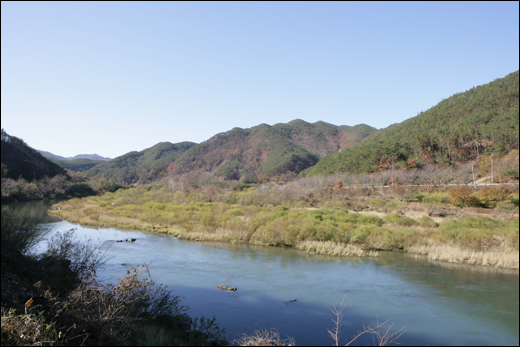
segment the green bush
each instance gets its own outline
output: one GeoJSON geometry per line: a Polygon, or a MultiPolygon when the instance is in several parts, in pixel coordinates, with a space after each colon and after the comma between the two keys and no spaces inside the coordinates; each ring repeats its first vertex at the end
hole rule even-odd
{"type": "Polygon", "coordinates": [[[306,201],[298,201],[300,202],[296,203],[295,207],[300,208],[306,208],[310,207],[310,203],[306,201]]]}
{"type": "Polygon", "coordinates": [[[505,211],[518,211],[518,205],[516,205],[510,200],[504,200],[506,201],[501,201],[497,202],[496,207],[494,207],[498,210],[505,211]]]}
{"type": "Polygon", "coordinates": [[[255,231],[261,226],[265,225],[266,224],[274,219],[273,213],[267,212],[259,212],[250,222],[251,228],[254,232],[255,231]]]}
{"type": "Polygon", "coordinates": [[[358,222],[363,224],[367,224],[379,226],[379,227],[383,225],[385,223],[384,220],[376,216],[370,215],[360,215],[358,219],[358,222]]]}
{"type": "Polygon", "coordinates": [[[384,208],[387,203],[386,201],[379,198],[374,198],[369,201],[369,204],[372,209],[378,210],[384,208]]]}
{"type": "Polygon", "coordinates": [[[458,220],[449,220],[443,223],[432,235],[433,238],[443,242],[455,244],[464,247],[477,250],[481,250],[484,247],[489,248],[497,243],[493,235],[499,234],[504,225],[503,222],[486,217],[465,217],[458,220]]]}
{"type": "Polygon", "coordinates": [[[448,202],[449,198],[449,194],[445,192],[434,192],[430,193],[426,192],[424,192],[420,194],[422,198],[421,197],[421,201],[426,202],[430,202],[441,203],[443,204],[448,202]]]}
{"type": "Polygon", "coordinates": [[[230,209],[225,212],[226,215],[233,216],[244,216],[244,212],[243,209],[239,208],[233,208],[235,209],[230,209]]]}
{"type": "Polygon", "coordinates": [[[204,212],[201,217],[200,220],[201,224],[205,227],[206,230],[210,231],[214,231],[217,227],[218,225],[217,220],[212,212],[204,212]]]}
{"type": "Polygon", "coordinates": [[[373,228],[366,239],[366,245],[370,247],[381,249],[402,249],[406,246],[412,244],[416,237],[417,231],[410,229],[402,230],[398,229],[380,228],[373,228]]]}
{"type": "Polygon", "coordinates": [[[398,211],[403,209],[407,207],[408,205],[408,203],[404,201],[391,201],[387,202],[383,209],[385,212],[398,211]]]}
{"type": "Polygon", "coordinates": [[[422,216],[419,220],[419,225],[423,227],[437,227],[440,225],[431,218],[427,216],[422,216]]]}
{"type": "Polygon", "coordinates": [[[507,222],[504,227],[501,234],[505,236],[505,244],[510,247],[511,247],[517,251],[519,250],[519,232],[520,228],[519,221],[517,218],[516,220],[512,220],[507,222]]]}
{"type": "Polygon", "coordinates": [[[366,241],[368,236],[375,230],[376,230],[376,227],[367,225],[363,225],[351,231],[349,239],[351,243],[358,244],[364,244],[366,241]]]}

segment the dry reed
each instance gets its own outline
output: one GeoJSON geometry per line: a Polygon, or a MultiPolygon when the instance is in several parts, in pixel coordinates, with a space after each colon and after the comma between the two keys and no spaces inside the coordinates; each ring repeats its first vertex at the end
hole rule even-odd
{"type": "Polygon", "coordinates": [[[311,253],[339,256],[372,256],[374,257],[380,254],[376,251],[369,251],[347,244],[343,244],[330,241],[302,241],[297,244],[295,248],[301,250],[311,253]]]}
{"type": "Polygon", "coordinates": [[[487,250],[483,251],[477,250],[470,250],[455,246],[430,244],[428,245],[416,245],[408,247],[404,250],[408,252],[428,255],[428,259],[456,263],[477,264],[475,265],[493,266],[499,268],[519,269],[519,252],[512,250],[508,251],[500,250],[502,251],[487,250]]]}

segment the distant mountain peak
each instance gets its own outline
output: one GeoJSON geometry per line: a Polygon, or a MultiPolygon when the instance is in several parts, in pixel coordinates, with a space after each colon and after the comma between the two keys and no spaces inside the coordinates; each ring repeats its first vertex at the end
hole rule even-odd
{"type": "Polygon", "coordinates": [[[98,160],[107,161],[111,160],[111,158],[105,157],[103,157],[97,154],[79,154],[73,157],[65,157],[41,150],[36,150],[45,157],[49,158],[53,160],[68,160],[83,159],[98,160]]]}

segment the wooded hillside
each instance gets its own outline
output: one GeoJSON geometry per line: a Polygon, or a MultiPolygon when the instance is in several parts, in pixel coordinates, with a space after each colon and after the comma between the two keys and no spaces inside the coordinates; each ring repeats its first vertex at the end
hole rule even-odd
{"type": "Polygon", "coordinates": [[[184,175],[195,177],[205,174],[217,175],[227,180],[239,180],[250,183],[259,182],[276,177],[287,176],[294,176],[301,171],[317,163],[319,159],[329,153],[335,152],[364,140],[377,130],[363,124],[352,127],[346,126],[337,126],[323,122],[318,122],[311,124],[301,120],[295,120],[288,123],[282,123],[271,126],[263,124],[247,129],[235,128],[227,132],[216,135],[204,142],[188,150],[169,166],[168,170],[170,175],[174,177],[184,175]]]}
{"type": "Polygon", "coordinates": [[[90,176],[97,178],[111,179],[120,183],[130,184],[131,183],[143,183],[152,181],[164,176],[166,168],[181,154],[196,144],[192,142],[184,142],[173,144],[169,142],[162,142],[140,152],[134,151],[95,166],[87,171],[90,176]]]}
{"type": "Polygon", "coordinates": [[[474,160],[483,154],[496,153],[503,156],[519,146],[519,72],[517,71],[485,85],[472,88],[464,92],[456,94],[442,101],[437,105],[413,118],[379,131],[376,135],[367,140],[339,153],[331,154],[321,160],[317,165],[302,174],[329,174],[341,171],[354,173],[371,172],[390,169],[393,164],[395,168],[415,168],[426,164],[449,165],[474,160]]]}
{"type": "Polygon", "coordinates": [[[22,139],[9,135],[1,128],[1,151],[2,177],[7,178],[18,179],[20,176],[26,180],[31,181],[45,177],[43,176],[53,177],[60,174],[65,174],[65,170],[57,164],[44,157],[37,151],[26,144],[22,139]]]}

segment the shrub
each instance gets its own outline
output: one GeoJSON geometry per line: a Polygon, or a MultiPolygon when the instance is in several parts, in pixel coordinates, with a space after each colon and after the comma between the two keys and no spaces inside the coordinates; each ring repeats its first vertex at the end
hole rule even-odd
{"type": "Polygon", "coordinates": [[[443,242],[455,244],[469,249],[480,250],[485,247],[488,248],[492,246],[496,243],[494,235],[503,227],[504,223],[487,217],[466,217],[458,220],[450,220],[443,223],[432,235],[433,238],[443,242]]]}
{"type": "Polygon", "coordinates": [[[419,225],[423,227],[438,227],[439,225],[440,224],[434,221],[434,220],[427,216],[422,216],[419,220],[419,225]]]}
{"type": "Polygon", "coordinates": [[[103,285],[93,277],[89,277],[89,281],[83,281],[80,286],[69,294],[66,301],[68,305],[61,312],[55,326],[60,327],[74,327],[68,337],[69,341],[86,334],[89,345],[126,345],[128,340],[137,335],[145,322],[150,322],[159,317],[165,315],[176,317],[186,312],[187,308],[180,304],[180,297],[175,296],[162,285],[158,286],[154,281],[143,276],[147,271],[146,267],[132,267],[121,279],[117,285],[103,285]]]}
{"type": "Polygon", "coordinates": [[[1,251],[2,259],[6,259],[10,256],[19,254],[24,255],[29,253],[32,247],[42,239],[48,231],[44,228],[37,226],[43,220],[43,216],[31,216],[27,213],[21,215],[17,213],[9,208],[2,208],[1,213],[1,251]]]}
{"type": "Polygon", "coordinates": [[[243,216],[244,214],[244,213],[243,209],[239,208],[234,208],[236,209],[230,209],[225,212],[226,215],[233,216],[243,216]]]}
{"type": "Polygon", "coordinates": [[[295,207],[300,208],[307,208],[311,206],[311,204],[309,202],[305,201],[299,201],[295,206],[295,207]]]}
{"type": "Polygon", "coordinates": [[[512,202],[509,200],[504,200],[506,201],[501,201],[497,202],[496,207],[494,207],[498,210],[505,211],[518,211],[518,205],[516,205],[512,202]]]}
{"type": "Polygon", "coordinates": [[[387,223],[392,224],[409,227],[412,226],[416,225],[417,223],[414,219],[394,213],[394,214],[389,215],[384,217],[383,220],[387,223]]]}
{"type": "Polygon", "coordinates": [[[496,187],[494,186],[486,186],[478,193],[478,197],[482,203],[484,207],[495,208],[497,204],[497,202],[506,200],[509,194],[508,190],[504,187],[500,186],[496,187]]]}
{"type": "Polygon", "coordinates": [[[473,192],[473,188],[466,186],[459,186],[450,189],[449,194],[449,202],[456,206],[461,207],[467,206],[468,207],[480,207],[481,203],[479,199],[471,195],[473,192]]]}
{"type": "Polygon", "coordinates": [[[510,198],[510,201],[515,205],[518,207],[519,205],[519,195],[517,194],[512,194],[510,198]]]}
{"type": "Polygon", "coordinates": [[[100,188],[106,191],[114,193],[112,192],[114,192],[121,188],[125,189],[129,187],[124,186],[112,181],[101,181],[100,184],[100,188]]]}
{"type": "Polygon", "coordinates": [[[519,226],[519,221],[517,218],[516,220],[508,221],[502,231],[502,233],[505,237],[504,241],[505,245],[514,249],[518,252],[519,248],[519,233],[520,229],[519,226]]]}
{"type": "Polygon", "coordinates": [[[363,225],[365,226],[361,226],[350,232],[350,238],[349,238],[351,243],[359,244],[363,244],[366,242],[367,238],[370,234],[376,230],[377,229],[373,226],[367,226],[363,225]]]}
{"type": "Polygon", "coordinates": [[[213,231],[216,229],[217,225],[217,221],[213,213],[211,212],[204,212],[201,217],[200,221],[205,228],[209,231],[213,231]]]}
{"type": "Polygon", "coordinates": [[[369,224],[378,226],[382,226],[384,224],[384,220],[376,216],[370,215],[360,215],[359,219],[358,217],[358,222],[364,224],[369,224]]]}
{"type": "Polygon", "coordinates": [[[371,199],[369,202],[370,207],[373,209],[378,210],[383,208],[387,203],[385,200],[378,198],[374,198],[376,199],[371,199]]]}
{"type": "Polygon", "coordinates": [[[421,201],[428,202],[443,203],[443,204],[448,202],[449,200],[449,193],[441,192],[424,192],[420,194],[421,196],[421,201]]]}
{"type": "Polygon", "coordinates": [[[65,232],[58,232],[50,238],[48,242],[47,251],[42,259],[43,263],[48,259],[61,261],[66,260],[70,262],[69,267],[77,278],[83,278],[89,274],[95,274],[98,269],[106,262],[106,249],[102,251],[102,245],[93,244],[91,239],[84,242],[79,241],[75,235],[75,229],[71,229],[65,232]]]}
{"type": "Polygon", "coordinates": [[[390,201],[388,202],[387,202],[383,209],[384,212],[398,211],[404,209],[408,206],[408,203],[403,201],[390,201]]]}
{"type": "Polygon", "coordinates": [[[403,230],[383,228],[373,228],[366,239],[366,245],[370,247],[381,249],[403,249],[403,247],[412,243],[416,235],[416,231],[409,229],[403,230]]]}

